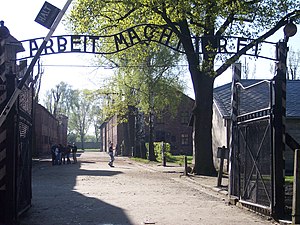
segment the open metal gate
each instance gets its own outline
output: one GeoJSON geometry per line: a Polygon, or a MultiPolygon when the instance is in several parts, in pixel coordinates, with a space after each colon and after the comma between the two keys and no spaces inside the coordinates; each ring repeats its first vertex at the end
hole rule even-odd
{"type": "Polygon", "coordinates": [[[272,98],[273,86],[271,81],[264,81],[253,84],[248,80],[245,87],[240,83],[235,84],[235,90],[237,102],[237,115],[236,122],[233,127],[235,135],[234,150],[231,156],[232,171],[231,184],[231,195],[238,197],[240,203],[245,204],[249,207],[254,208],[265,213],[270,214],[272,210],[273,200],[273,156],[272,109],[272,98]]]}
{"type": "MultiPolygon", "coordinates": [[[[17,224],[20,215],[31,206],[32,191],[31,182],[31,166],[32,160],[31,156],[32,142],[32,116],[33,94],[32,88],[26,83],[22,89],[17,101],[12,105],[11,109],[7,115],[5,114],[5,120],[0,129],[0,224],[12,225],[17,224]]],[[[12,63],[11,55],[15,54],[12,46],[6,45],[5,40],[0,38],[1,43],[0,48],[1,67],[0,82],[0,110],[2,111],[13,93],[17,85],[18,79],[22,76],[19,72],[16,65],[12,63]]]]}
{"type": "Polygon", "coordinates": [[[31,203],[32,194],[31,181],[32,157],[32,118],[33,92],[32,87],[25,85],[22,89],[19,99],[17,103],[17,111],[16,142],[19,146],[16,146],[17,155],[15,161],[16,159],[16,171],[19,171],[16,175],[16,193],[17,205],[16,203],[17,211],[17,215],[19,216],[26,210],[30,207],[31,203]]]}
{"type": "MultiPolygon", "coordinates": [[[[271,215],[275,218],[282,218],[284,214],[285,202],[284,182],[285,172],[285,165],[284,154],[286,142],[286,133],[285,129],[286,113],[286,59],[287,49],[286,42],[278,42],[276,48],[277,52],[276,74],[272,80],[255,83],[241,84],[239,80],[240,74],[240,66],[235,65],[233,68],[232,96],[231,131],[230,156],[230,182],[229,193],[231,197],[235,197],[243,204],[257,211],[271,215]]],[[[250,82],[248,79],[243,82],[250,82]]]]}

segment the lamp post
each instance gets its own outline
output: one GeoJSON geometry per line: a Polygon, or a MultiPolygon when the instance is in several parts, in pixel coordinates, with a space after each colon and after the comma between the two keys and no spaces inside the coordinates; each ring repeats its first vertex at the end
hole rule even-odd
{"type": "Polygon", "coordinates": [[[275,92],[274,109],[273,114],[274,112],[273,128],[274,130],[273,135],[274,149],[273,156],[274,158],[273,163],[274,181],[273,185],[274,189],[274,204],[273,213],[276,218],[282,218],[284,215],[284,210],[285,206],[284,202],[285,198],[284,184],[285,172],[285,162],[284,158],[285,144],[285,132],[286,110],[286,65],[288,48],[287,45],[288,39],[296,34],[298,28],[292,22],[288,22],[284,28],[284,40],[279,41],[276,46],[276,57],[277,61],[276,66],[276,75],[274,78],[274,88],[275,92]]]}

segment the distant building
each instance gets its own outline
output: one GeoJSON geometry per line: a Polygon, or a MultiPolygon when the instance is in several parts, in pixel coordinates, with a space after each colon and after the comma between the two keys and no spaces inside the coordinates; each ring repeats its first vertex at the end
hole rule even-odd
{"type": "Polygon", "coordinates": [[[36,155],[49,154],[51,145],[58,144],[67,145],[67,137],[68,117],[61,115],[56,118],[44,107],[37,103],[35,103],[34,132],[34,142],[35,144],[33,154],[36,155]]]}
{"type": "MultiPolygon", "coordinates": [[[[194,100],[183,94],[174,117],[169,114],[164,115],[162,118],[156,118],[154,122],[154,141],[159,142],[163,141],[169,143],[171,146],[171,153],[175,155],[182,154],[192,155],[193,150],[192,147],[192,127],[188,126],[189,121],[194,103],[194,100]]],[[[100,125],[101,147],[99,148],[103,151],[107,151],[109,141],[116,145],[120,154],[129,156],[140,150],[144,147],[140,139],[142,138],[144,143],[149,141],[149,132],[141,113],[135,112],[135,115],[130,115],[127,123],[118,123],[117,115],[113,116],[107,121],[100,125]]]]}

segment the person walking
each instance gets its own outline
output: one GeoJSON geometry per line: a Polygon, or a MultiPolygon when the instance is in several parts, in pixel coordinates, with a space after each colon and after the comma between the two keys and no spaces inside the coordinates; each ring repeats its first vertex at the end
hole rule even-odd
{"type": "Polygon", "coordinates": [[[110,160],[108,164],[110,167],[115,167],[113,166],[114,158],[113,147],[113,143],[110,143],[108,153],[110,157],[110,160]]]}

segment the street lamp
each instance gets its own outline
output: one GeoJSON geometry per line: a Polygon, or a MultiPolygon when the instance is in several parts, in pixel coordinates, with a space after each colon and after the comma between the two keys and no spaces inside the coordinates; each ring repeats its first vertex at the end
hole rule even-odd
{"type": "Polygon", "coordinates": [[[283,30],[284,32],[284,38],[287,43],[288,39],[288,38],[294,36],[297,32],[297,26],[291,21],[289,21],[285,26],[283,30]]]}

